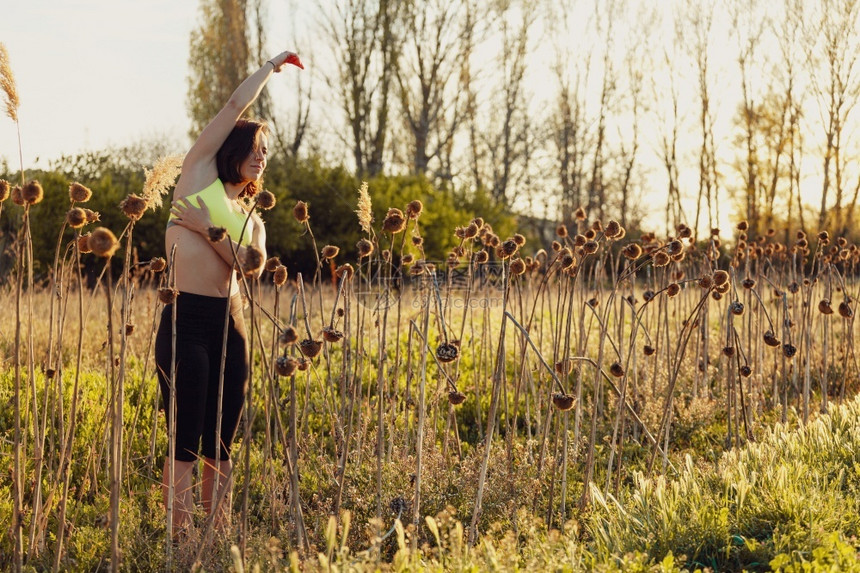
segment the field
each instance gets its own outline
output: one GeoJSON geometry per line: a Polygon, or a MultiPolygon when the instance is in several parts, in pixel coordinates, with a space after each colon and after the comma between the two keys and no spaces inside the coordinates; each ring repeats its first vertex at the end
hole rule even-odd
{"type": "MultiPolygon", "coordinates": [[[[730,246],[715,235],[694,243],[690,228],[680,227],[675,237],[629,236],[618,223],[577,219],[576,228],[558,227],[551,249],[532,249],[521,234],[501,238],[479,217],[452,231],[460,242],[444,262],[423,258],[419,201],[391,211],[377,230],[358,212],[364,233],[357,260],[341,261],[336,245],[315,246],[318,273],[293,276],[273,257],[260,278],[242,277],[253,369],[240,434],[234,449],[232,523],[218,530],[201,510],[185,539],[172,543],[161,497],[161,464],[171,448],[151,356],[155,326],[164,303],[175,297],[169,259],[132,262],[134,221],[144,212],[123,204],[130,224],[117,236],[58,223],[57,263],[41,285],[32,276],[27,197],[17,244],[18,270],[0,292],[2,473],[11,477],[0,484],[0,567],[42,570],[164,569],[443,570],[640,570],[801,568],[806,565],[856,567],[860,424],[854,347],[857,247],[825,233],[748,241],[741,222],[730,246]],[[103,273],[89,290],[78,272],[80,257],[124,258],[121,274],[103,273]]],[[[312,220],[300,202],[293,211],[313,242],[312,220]]]]}

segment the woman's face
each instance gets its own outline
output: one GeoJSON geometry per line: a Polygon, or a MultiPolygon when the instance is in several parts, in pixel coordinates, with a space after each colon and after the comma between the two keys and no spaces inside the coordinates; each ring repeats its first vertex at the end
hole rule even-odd
{"type": "Polygon", "coordinates": [[[240,174],[245,182],[260,180],[267,164],[268,142],[268,138],[261,129],[256,135],[254,147],[248,157],[244,160],[240,166],[240,174]]]}

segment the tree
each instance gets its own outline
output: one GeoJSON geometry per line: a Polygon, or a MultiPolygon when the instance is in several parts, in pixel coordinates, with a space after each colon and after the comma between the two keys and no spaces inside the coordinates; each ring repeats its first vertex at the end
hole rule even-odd
{"type": "Polygon", "coordinates": [[[714,130],[715,121],[711,98],[711,85],[709,51],[711,39],[714,10],[713,0],[709,0],[703,3],[688,6],[685,15],[687,19],[683,43],[690,46],[691,54],[695,65],[697,85],[700,105],[699,118],[702,139],[699,154],[699,171],[695,218],[693,229],[698,234],[700,225],[702,202],[704,201],[707,208],[708,226],[713,228],[719,219],[719,210],[716,198],[718,194],[718,176],[714,130]]]}
{"type": "Polygon", "coordinates": [[[620,103],[626,106],[626,114],[630,118],[626,125],[627,131],[620,134],[619,148],[617,156],[618,172],[619,216],[622,226],[627,227],[634,219],[632,193],[636,184],[636,173],[639,161],[641,126],[642,118],[646,110],[644,73],[641,62],[650,60],[647,56],[650,51],[649,41],[653,34],[655,21],[653,12],[643,9],[634,14],[636,21],[640,23],[635,34],[628,35],[625,49],[624,64],[626,84],[620,103]],[[625,138],[629,138],[629,143],[625,143],[625,138]]]}
{"type": "MultiPolygon", "coordinates": [[[[605,166],[607,149],[606,134],[608,116],[612,111],[613,99],[616,95],[617,81],[612,54],[614,43],[614,23],[617,16],[617,6],[614,2],[610,2],[605,6],[606,12],[596,14],[598,24],[604,33],[603,42],[602,78],[600,87],[595,138],[593,145],[591,169],[588,192],[587,212],[592,214],[596,210],[598,219],[604,219],[607,200],[607,182],[605,178],[605,166]]],[[[601,5],[597,3],[598,11],[601,5]]]]}
{"type": "Polygon", "coordinates": [[[652,82],[653,99],[656,103],[654,118],[658,125],[657,153],[662,166],[666,172],[667,183],[665,221],[665,231],[667,235],[673,233],[680,223],[686,223],[682,212],[680,192],[680,172],[678,154],[678,142],[681,125],[681,111],[679,105],[679,92],[676,75],[672,64],[677,58],[677,51],[681,43],[678,27],[680,21],[676,20],[675,28],[676,32],[672,44],[674,53],[670,54],[668,49],[664,49],[662,58],[664,71],[667,78],[663,83],[652,82]],[[660,106],[662,101],[669,105],[660,106]]]}
{"type": "Polygon", "coordinates": [[[554,104],[548,120],[550,135],[555,151],[555,167],[559,180],[562,223],[570,224],[573,220],[573,211],[584,204],[584,183],[586,179],[585,152],[587,145],[587,123],[585,115],[586,107],[583,94],[588,80],[591,64],[591,50],[584,51],[584,57],[574,62],[574,71],[569,69],[568,47],[566,44],[573,35],[570,29],[571,19],[567,4],[561,3],[548,19],[553,38],[555,57],[551,69],[557,84],[557,92],[554,99],[554,104]]]}
{"type": "Polygon", "coordinates": [[[460,90],[457,80],[464,62],[470,57],[471,45],[466,39],[471,32],[470,8],[464,1],[436,0],[409,0],[404,2],[401,24],[404,40],[398,63],[396,75],[400,107],[409,140],[411,171],[417,174],[426,174],[433,160],[437,160],[436,174],[449,181],[452,175],[439,156],[449,148],[465,116],[467,99],[466,92],[460,90]]]}
{"type": "Polygon", "coordinates": [[[761,199],[758,194],[761,189],[759,182],[758,133],[759,128],[757,120],[761,117],[757,112],[757,94],[754,84],[754,78],[761,77],[761,69],[768,68],[757,51],[766,26],[766,20],[761,12],[761,6],[755,1],[737,0],[729,5],[732,27],[737,38],[739,50],[738,61],[740,72],[742,99],[740,115],[743,132],[743,145],[745,149],[745,168],[743,172],[745,183],[745,218],[750,224],[748,235],[753,238],[761,231],[756,227],[760,221],[761,199]]]}
{"type": "Polygon", "coordinates": [[[396,21],[403,2],[396,0],[337,0],[324,15],[324,31],[332,48],[336,71],[326,78],[329,88],[333,91],[346,118],[349,135],[341,137],[351,148],[357,174],[372,176],[381,173],[385,165],[391,106],[393,75],[397,62],[401,40],[397,34],[396,21]]]}
{"type": "Polygon", "coordinates": [[[526,70],[530,31],[536,19],[535,13],[529,10],[529,6],[517,4],[512,1],[500,2],[494,8],[497,12],[492,16],[498,29],[497,38],[499,50],[493,64],[498,73],[498,82],[487,91],[493,95],[482,108],[473,91],[469,101],[469,120],[470,138],[475,149],[473,157],[473,170],[476,186],[480,188],[485,182],[494,200],[504,202],[510,198],[510,186],[527,166],[527,152],[530,148],[526,140],[530,136],[528,128],[528,113],[524,80],[526,70]]]}
{"type": "Polygon", "coordinates": [[[762,236],[780,220],[787,224],[790,218],[791,187],[792,189],[790,163],[785,160],[790,151],[792,132],[790,112],[784,92],[769,91],[761,96],[760,100],[748,109],[741,103],[735,120],[742,128],[743,132],[738,139],[739,148],[749,150],[738,162],[737,167],[744,180],[742,198],[749,227],[747,234],[751,237],[762,236]],[[786,215],[777,215],[776,204],[781,181],[788,183],[785,205],[786,215]]]}
{"type": "MultiPolygon", "coordinates": [[[[848,141],[843,138],[850,113],[856,105],[860,88],[855,67],[860,50],[856,31],[860,17],[860,4],[855,0],[824,0],[816,5],[820,10],[807,12],[802,22],[812,22],[811,27],[806,28],[804,37],[807,47],[807,61],[811,67],[812,88],[822,110],[822,126],[824,138],[822,172],[823,176],[818,225],[820,230],[829,224],[839,235],[845,231],[845,223],[853,214],[845,215],[846,165],[850,160],[850,154],[843,152],[848,141]],[[831,189],[834,193],[833,205],[828,209],[831,189]]],[[[855,190],[849,210],[853,211],[857,198],[855,190]]]]}
{"type": "MultiPolygon", "coordinates": [[[[802,0],[784,0],[782,19],[777,20],[778,26],[774,30],[778,43],[781,60],[780,77],[782,85],[781,106],[784,130],[781,135],[784,140],[787,159],[788,178],[787,219],[791,220],[793,197],[797,197],[797,219],[801,228],[805,228],[803,208],[800,191],[800,170],[802,142],[802,133],[799,127],[802,112],[803,96],[797,85],[798,67],[796,61],[800,51],[799,44],[802,26],[802,0]]],[[[773,203],[777,193],[777,185],[780,168],[777,155],[772,163],[773,167],[768,199],[771,215],[773,210],[773,203]]],[[[769,226],[773,218],[772,214],[768,220],[769,226]]],[[[786,225],[786,242],[788,239],[788,229],[786,225]]]]}
{"type": "Polygon", "coordinates": [[[228,100],[236,86],[247,77],[251,54],[246,16],[246,0],[200,0],[201,24],[192,31],[190,36],[188,108],[191,118],[191,137],[195,138],[228,100]]]}

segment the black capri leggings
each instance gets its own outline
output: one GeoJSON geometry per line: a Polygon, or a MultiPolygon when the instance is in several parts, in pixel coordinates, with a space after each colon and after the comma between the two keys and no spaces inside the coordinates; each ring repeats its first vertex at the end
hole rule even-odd
{"type": "MultiPolygon", "coordinates": [[[[223,390],[220,455],[221,460],[229,459],[231,445],[236,432],[243,407],[249,369],[247,345],[241,298],[238,294],[230,298],[213,297],[181,292],[177,298],[176,383],[176,459],[182,461],[196,461],[202,435],[202,456],[215,459],[219,377],[221,365],[225,314],[229,303],[230,307],[223,390]]],[[[154,345],[159,383],[169,428],[171,414],[169,385],[172,353],[172,305],[165,305],[154,345]]]]}

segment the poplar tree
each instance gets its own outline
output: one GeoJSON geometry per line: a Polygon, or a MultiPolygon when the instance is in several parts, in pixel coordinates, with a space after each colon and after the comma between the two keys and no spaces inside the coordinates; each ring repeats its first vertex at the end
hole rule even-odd
{"type": "MultiPolygon", "coordinates": [[[[189,85],[187,103],[191,121],[190,134],[193,140],[225,104],[234,90],[258,64],[260,49],[263,43],[261,26],[252,27],[254,18],[261,11],[260,0],[200,0],[200,22],[190,33],[189,66],[189,85]],[[251,29],[256,30],[256,37],[252,36],[251,29]]],[[[266,117],[271,104],[265,90],[247,113],[251,117],[266,117]]]]}

